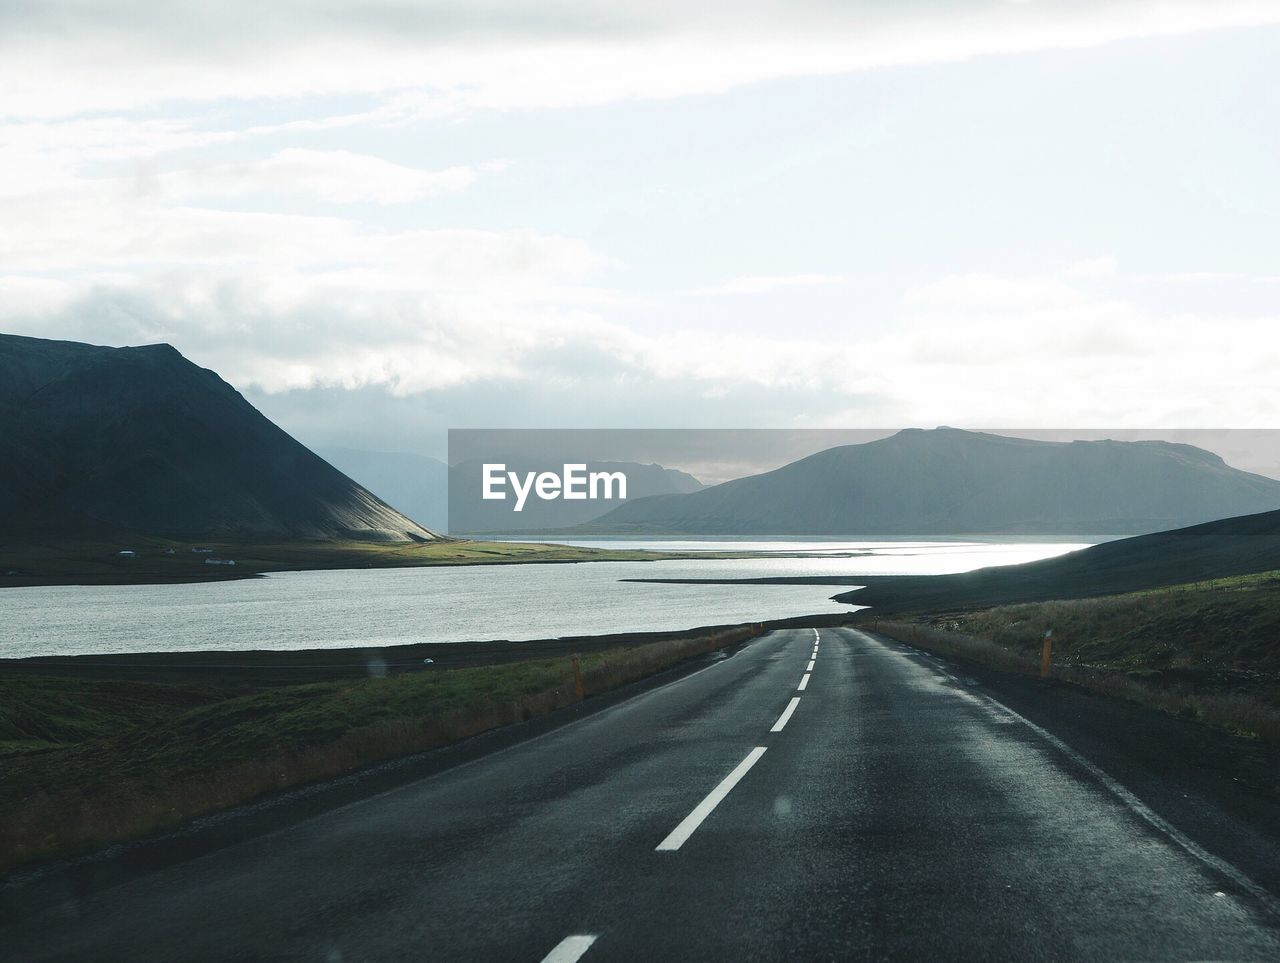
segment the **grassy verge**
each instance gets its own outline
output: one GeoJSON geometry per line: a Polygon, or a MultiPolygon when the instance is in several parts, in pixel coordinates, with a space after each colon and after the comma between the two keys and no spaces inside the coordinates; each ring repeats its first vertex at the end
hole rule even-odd
{"type": "Polygon", "coordinates": [[[925,617],[912,622],[871,620],[880,632],[921,648],[969,659],[1007,671],[1038,675],[1043,634],[1053,629],[1053,676],[1107,695],[1119,697],[1243,735],[1280,743],[1280,571],[1088,599],[1029,603],[925,617]]]}
{"type": "Polygon", "coordinates": [[[383,677],[269,686],[258,691],[220,690],[194,679],[191,683],[14,675],[0,678],[0,746],[7,747],[0,787],[0,872],[39,859],[66,855],[176,826],[194,817],[254,799],[269,792],[331,777],[387,758],[436,747],[570,705],[580,699],[653,674],[686,659],[739,643],[758,633],[755,625],[589,653],[577,660],[582,694],[578,694],[573,657],[438,671],[424,670],[383,677]]]}

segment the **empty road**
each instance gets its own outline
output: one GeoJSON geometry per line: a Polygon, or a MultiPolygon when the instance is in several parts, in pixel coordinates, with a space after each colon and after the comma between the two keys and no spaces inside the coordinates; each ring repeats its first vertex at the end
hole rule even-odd
{"type": "Polygon", "coordinates": [[[1200,847],[1080,752],[926,656],[855,629],[776,631],[689,675],[560,728],[414,783],[60,905],[0,931],[0,956],[15,959],[605,960],[624,959],[1280,959],[1275,897],[1221,857],[1200,847]]]}

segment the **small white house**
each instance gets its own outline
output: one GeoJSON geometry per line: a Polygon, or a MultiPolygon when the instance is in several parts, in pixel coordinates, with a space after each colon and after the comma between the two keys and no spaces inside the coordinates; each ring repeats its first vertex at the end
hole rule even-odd
{"type": "Polygon", "coordinates": [[[204,564],[209,565],[213,565],[234,566],[237,564],[234,560],[214,558],[208,558],[204,560],[204,564]]]}
{"type": "Polygon", "coordinates": [[[135,558],[137,553],[133,550],[127,549],[123,549],[125,550],[121,550],[116,554],[120,557],[125,558],[135,558]]]}

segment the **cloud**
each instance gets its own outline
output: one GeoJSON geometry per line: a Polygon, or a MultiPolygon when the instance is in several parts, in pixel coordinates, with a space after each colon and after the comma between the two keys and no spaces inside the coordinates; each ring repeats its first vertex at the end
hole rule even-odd
{"type": "MultiPolygon", "coordinates": [[[[361,270],[365,282],[382,286],[467,284],[476,273],[508,272],[510,283],[541,285],[542,278],[586,273],[608,260],[579,241],[526,231],[496,232],[464,229],[388,230],[337,216],[212,208],[182,203],[190,192],[263,189],[290,169],[301,170],[292,160],[282,166],[272,159],[239,178],[223,173],[182,173],[174,180],[159,178],[72,180],[52,189],[0,198],[0,262],[9,272],[76,272],[127,271],[149,274],[177,265],[222,265],[282,276],[308,270],[316,283],[331,275],[361,270]]],[[[380,187],[341,183],[332,167],[314,163],[314,152],[301,152],[312,156],[310,189],[333,191],[337,198],[402,196],[406,190],[426,190],[466,179],[449,176],[414,178],[380,187]]],[[[340,169],[380,167],[382,161],[344,159],[340,169]]]]}
{"type": "Polygon", "coordinates": [[[1079,279],[1109,277],[1115,275],[1118,269],[1118,260],[1110,255],[1072,262],[1064,271],[1066,278],[1079,279]]]}
{"type": "MultiPolygon", "coordinates": [[[[421,168],[392,162],[368,146],[398,137],[423,118],[461,120],[476,112],[558,108],[712,93],[772,79],[1108,43],[1113,40],[1280,21],[1280,5],[1248,0],[982,0],[739,2],[398,2],[152,3],[0,2],[0,316],[11,331],[112,343],[167,340],[238,384],[274,395],[333,389],[432,401],[467,419],[466,399],[495,398],[484,411],[563,423],[592,418],[714,417],[749,424],[1096,422],[1260,424],[1278,417],[1270,320],[1155,309],[1128,296],[1115,258],[1094,256],[1048,274],[952,273],[938,251],[919,254],[940,275],[920,285],[886,270],[864,306],[825,273],[746,276],[667,296],[740,297],[827,287],[820,325],[796,312],[770,334],[747,334],[738,317],[768,317],[773,301],[697,303],[698,315],[734,312],[735,331],[674,330],[621,323],[639,314],[618,287],[623,270],[607,252],[553,230],[466,229],[395,207],[471,190],[482,225],[524,224],[542,208],[484,204],[485,167],[474,158],[438,159],[451,143],[445,123],[411,129],[433,133],[421,168]]],[[[618,220],[570,210],[554,222],[619,243],[618,220]]],[[[661,302],[661,260],[632,266],[652,301],[661,302]]],[[[496,125],[536,153],[556,134],[538,120],[535,134],[496,125]]],[[[668,224],[654,216],[652,236],[634,235],[652,249],[668,224]]],[[[493,136],[476,124],[468,143],[493,136]]]]}
{"type": "Polygon", "coordinates": [[[700,296],[749,295],[766,293],[781,289],[830,285],[845,282],[845,277],[820,274],[797,274],[777,276],[750,276],[735,278],[717,285],[696,289],[690,293],[700,296]]]}
{"type": "Polygon", "coordinates": [[[343,150],[311,150],[290,147],[257,162],[230,164],[152,174],[141,172],[133,179],[134,188],[141,193],[156,192],[168,198],[207,198],[297,194],[334,204],[365,202],[388,204],[409,202],[466,189],[476,181],[477,171],[470,166],[458,166],[438,171],[419,170],[360,153],[343,150]]]}
{"type": "MultiPolygon", "coordinates": [[[[146,281],[44,282],[0,278],[0,310],[18,333],[123,344],[166,340],[243,388],[274,395],[334,389],[355,392],[350,400],[395,397],[402,417],[422,411],[421,431],[514,419],[521,424],[572,426],[600,424],[607,413],[615,425],[658,426],[681,423],[854,427],[943,423],[1021,427],[1256,427],[1274,424],[1280,413],[1274,382],[1280,350],[1269,336],[1279,319],[1157,313],[1113,297],[1100,297],[1054,277],[957,276],[938,279],[905,297],[899,323],[881,334],[851,332],[841,342],[817,336],[634,330],[609,320],[610,292],[591,286],[605,266],[561,260],[553,239],[548,253],[537,252],[540,239],[477,238],[479,255],[463,282],[414,290],[380,289],[330,276],[322,286],[187,267],[146,281]],[[560,266],[532,286],[521,281],[525,245],[560,266]]],[[[323,432],[323,421],[295,412],[313,431],[323,432]]]]}
{"type": "Polygon", "coordinates": [[[1097,45],[1125,38],[1279,22],[1280,9],[1266,0],[1043,0],[1034,4],[987,0],[961,0],[905,5],[866,0],[848,3],[703,0],[698,4],[628,0],[606,5],[581,1],[530,5],[519,0],[346,3],[293,1],[264,5],[236,0],[216,4],[179,0],[161,6],[142,0],[105,5],[53,0],[41,4],[0,4],[0,61],[6,65],[0,92],[0,115],[34,118],[147,108],[166,103],[317,97],[356,93],[399,96],[373,110],[383,115],[452,113],[483,108],[559,107],[716,92],[773,78],[837,73],[880,66],[961,60],[981,55],[1097,45]]]}

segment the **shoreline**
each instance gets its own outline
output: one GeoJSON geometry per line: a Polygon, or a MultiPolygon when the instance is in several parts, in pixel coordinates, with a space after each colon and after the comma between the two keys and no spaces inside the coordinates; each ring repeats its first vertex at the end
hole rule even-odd
{"type": "Polygon", "coordinates": [[[286,572],[579,563],[754,558],[774,554],[748,551],[671,551],[595,548],[536,542],[494,542],[453,539],[419,543],[303,541],[272,542],[259,540],[199,541],[208,551],[193,553],[191,539],[121,537],[108,541],[104,539],[11,543],[0,547],[0,589],[60,586],[133,585],[172,585],[245,580],[286,572]],[[205,564],[210,557],[235,563],[205,564]],[[135,551],[128,557],[121,551],[135,551]]]}

